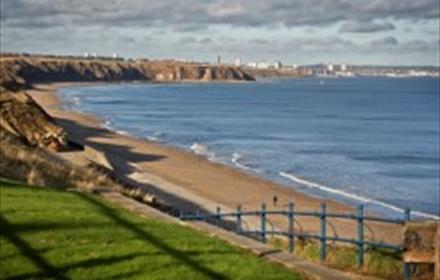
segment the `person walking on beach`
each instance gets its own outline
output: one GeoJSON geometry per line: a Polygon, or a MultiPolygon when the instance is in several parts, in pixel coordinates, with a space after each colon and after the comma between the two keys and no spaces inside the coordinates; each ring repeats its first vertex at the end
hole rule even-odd
{"type": "Polygon", "coordinates": [[[276,195],[274,195],[273,198],[273,206],[276,206],[278,199],[276,195]]]}

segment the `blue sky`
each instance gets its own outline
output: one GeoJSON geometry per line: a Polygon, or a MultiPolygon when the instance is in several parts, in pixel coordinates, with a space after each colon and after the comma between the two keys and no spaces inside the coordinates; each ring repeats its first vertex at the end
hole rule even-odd
{"type": "Polygon", "coordinates": [[[439,65],[439,0],[433,0],[297,0],[237,0],[233,1],[217,0],[188,0],[184,1],[170,0],[155,1],[129,0],[99,0],[91,1],[69,0],[1,0],[1,50],[7,52],[52,53],[59,54],[82,54],[86,52],[94,52],[104,55],[110,55],[116,52],[126,57],[169,58],[182,58],[201,61],[215,61],[218,54],[228,62],[240,57],[243,62],[281,60],[285,64],[339,63],[356,64],[421,65],[439,65]]]}

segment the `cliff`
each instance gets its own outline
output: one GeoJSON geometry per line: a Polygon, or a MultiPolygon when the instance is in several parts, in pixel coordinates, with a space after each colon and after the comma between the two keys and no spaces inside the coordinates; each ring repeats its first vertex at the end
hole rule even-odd
{"type": "Polygon", "coordinates": [[[81,58],[8,55],[3,54],[0,60],[1,75],[0,80],[0,129],[1,135],[11,134],[17,137],[30,146],[48,147],[57,150],[66,145],[67,137],[62,128],[26,93],[25,89],[31,88],[33,84],[42,83],[61,82],[135,81],[172,82],[197,81],[201,82],[224,81],[250,81],[255,80],[252,76],[235,67],[218,65],[218,66],[168,61],[132,60],[128,61],[107,59],[85,59],[81,58]]]}
{"type": "Polygon", "coordinates": [[[251,81],[255,78],[235,67],[219,65],[208,65],[170,61],[155,61],[141,60],[129,61],[111,60],[40,57],[31,57],[10,56],[1,58],[1,69],[2,73],[0,84],[9,89],[16,89],[21,85],[28,87],[35,83],[60,82],[81,82],[104,81],[132,81],[136,80],[145,81],[174,82],[183,81],[251,81]]]}
{"type": "Polygon", "coordinates": [[[245,71],[251,75],[255,77],[270,78],[292,78],[308,76],[308,72],[304,69],[284,68],[279,69],[273,68],[262,69],[250,67],[245,67],[244,70],[245,71]]]}
{"type": "Polygon", "coordinates": [[[65,82],[132,81],[170,82],[197,81],[201,82],[222,81],[250,81],[255,79],[238,68],[223,66],[216,66],[170,61],[124,61],[120,59],[103,58],[97,59],[87,59],[76,57],[36,56],[9,54],[2,53],[0,59],[0,176],[26,181],[30,184],[65,187],[70,188],[74,187],[90,191],[95,188],[104,187],[115,188],[127,195],[141,201],[169,211],[170,207],[155,197],[120,179],[118,175],[97,160],[95,154],[86,160],[87,164],[83,166],[76,165],[60,156],[49,152],[73,148],[78,149],[84,148],[85,153],[89,148],[68,141],[69,137],[50,115],[45,112],[25,91],[38,83],[65,82]]]}

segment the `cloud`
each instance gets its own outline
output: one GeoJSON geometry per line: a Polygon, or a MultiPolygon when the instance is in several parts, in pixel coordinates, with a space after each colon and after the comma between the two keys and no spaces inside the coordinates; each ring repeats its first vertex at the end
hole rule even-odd
{"type": "Polygon", "coordinates": [[[208,44],[213,42],[212,38],[206,37],[204,38],[199,40],[199,43],[204,44],[208,44]]]}
{"type": "Polygon", "coordinates": [[[370,43],[371,46],[394,46],[398,44],[399,43],[397,39],[393,36],[388,36],[378,39],[372,40],[370,43]]]}
{"type": "Polygon", "coordinates": [[[394,30],[396,28],[395,27],[392,23],[388,22],[380,22],[380,23],[368,21],[367,22],[359,21],[351,21],[343,24],[339,30],[339,32],[344,33],[372,33],[386,31],[394,30]]]}
{"type": "Polygon", "coordinates": [[[248,42],[252,44],[260,45],[264,45],[269,43],[269,41],[265,39],[255,38],[257,39],[250,39],[248,42]]]}
{"type": "Polygon", "coordinates": [[[197,42],[195,38],[191,36],[187,36],[180,38],[178,42],[180,44],[192,44],[197,42]]]}
{"type": "Polygon", "coordinates": [[[122,35],[124,36],[119,36],[118,39],[119,41],[124,43],[127,44],[134,44],[136,43],[136,39],[134,37],[130,36],[122,35]]]}
{"type": "Polygon", "coordinates": [[[287,42],[286,49],[292,51],[292,50],[313,51],[324,51],[328,52],[339,51],[343,51],[356,48],[357,46],[353,41],[349,40],[336,36],[331,36],[329,37],[316,37],[300,38],[296,38],[292,39],[287,42]]]}
{"type": "Polygon", "coordinates": [[[95,0],[87,2],[80,0],[1,0],[1,28],[2,50],[13,51],[78,53],[95,49],[108,54],[118,52],[125,56],[173,57],[177,54],[204,59],[229,54],[234,57],[238,54],[256,59],[271,58],[277,56],[295,61],[338,60],[353,59],[361,62],[373,57],[399,57],[417,62],[421,58],[428,62],[438,57],[438,46],[438,25],[439,9],[437,0],[270,0],[187,0],[183,1],[173,0],[95,0]],[[371,37],[386,31],[392,31],[384,34],[397,36],[371,37]],[[404,28],[411,28],[412,32],[405,37],[404,28]],[[426,38],[436,39],[434,43],[426,38]]]}
{"type": "MultiPolygon", "coordinates": [[[[244,27],[267,26],[265,27],[282,26],[292,27],[301,26],[321,26],[345,21],[360,22],[371,22],[375,20],[396,19],[421,20],[438,18],[439,12],[437,0],[356,0],[310,0],[306,1],[298,0],[275,0],[271,1],[261,0],[238,0],[234,1],[220,0],[206,1],[188,0],[184,1],[172,0],[153,1],[149,0],[142,1],[134,0],[96,0],[85,3],[81,0],[2,0],[2,14],[1,19],[3,28],[48,28],[58,26],[96,26],[115,27],[134,26],[147,28],[156,27],[168,27],[179,31],[203,29],[211,25],[227,25],[244,27]]],[[[346,26],[347,30],[360,29],[346,26]]]]}

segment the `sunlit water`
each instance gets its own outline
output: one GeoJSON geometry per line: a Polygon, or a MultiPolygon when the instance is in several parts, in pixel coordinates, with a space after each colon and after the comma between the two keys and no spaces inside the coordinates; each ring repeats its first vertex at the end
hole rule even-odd
{"type": "Polygon", "coordinates": [[[352,204],[364,204],[369,208],[393,216],[400,217],[402,208],[411,207],[419,217],[439,215],[439,80],[432,78],[410,78],[400,79],[372,78],[352,78],[348,79],[300,79],[237,84],[116,84],[61,89],[61,94],[68,108],[94,114],[105,120],[108,127],[118,131],[174,145],[217,161],[272,180],[314,196],[331,198],[352,204]]]}

